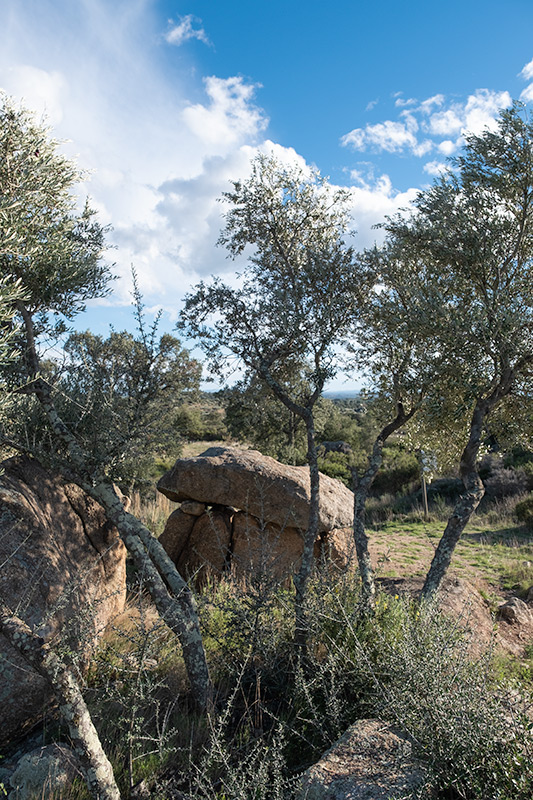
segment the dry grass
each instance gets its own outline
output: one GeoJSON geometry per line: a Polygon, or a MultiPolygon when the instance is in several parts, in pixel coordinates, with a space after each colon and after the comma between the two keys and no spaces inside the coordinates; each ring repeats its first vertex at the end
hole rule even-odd
{"type": "Polygon", "coordinates": [[[241,442],[236,442],[229,440],[210,441],[204,440],[202,441],[197,441],[185,443],[182,450],[182,458],[191,458],[199,455],[209,448],[214,447],[226,447],[237,446],[243,449],[250,449],[249,447],[241,442]]]}
{"type": "Polygon", "coordinates": [[[143,498],[139,492],[134,492],[131,498],[131,504],[129,511],[141,521],[155,536],[159,536],[162,532],[169,516],[177,507],[176,503],[170,500],[159,492],[155,492],[153,496],[149,498],[143,498]]]}

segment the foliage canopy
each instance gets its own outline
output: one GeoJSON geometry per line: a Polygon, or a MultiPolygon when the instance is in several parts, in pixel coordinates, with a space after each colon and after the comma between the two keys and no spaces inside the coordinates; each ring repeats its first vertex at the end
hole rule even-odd
{"type": "Polygon", "coordinates": [[[59,152],[59,142],[51,137],[48,127],[36,123],[32,114],[5,96],[0,96],[0,185],[2,189],[0,201],[0,268],[3,277],[10,280],[19,280],[25,295],[25,304],[30,313],[54,311],[69,319],[82,309],[88,299],[105,294],[110,276],[108,267],[101,258],[104,247],[105,229],[94,218],[94,214],[87,202],[81,214],[76,209],[75,187],[84,176],[73,163],[59,152]]]}

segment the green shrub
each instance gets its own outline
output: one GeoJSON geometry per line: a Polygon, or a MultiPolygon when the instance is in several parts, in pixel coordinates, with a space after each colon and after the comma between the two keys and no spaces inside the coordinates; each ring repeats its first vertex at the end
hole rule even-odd
{"type": "Polygon", "coordinates": [[[88,696],[104,741],[130,768],[118,776],[124,787],[147,775],[154,798],[170,798],[182,792],[197,800],[294,800],[299,774],[318,759],[356,719],[372,717],[392,721],[412,736],[420,759],[426,762],[435,800],[531,800],[533,770],[531,734],[519,706],[526,689],[509,687],[500,661],[493,668],[490,653],[473,662],[469,653],[469,642],[462,629],[443,616],[435,606],[379,592],[372,617],[362,611],[358,575],[350,570],[341,574],[326,564],[315,572],[308,590],[309,648],[304,660],[292,644],[294,588],[263,574],[247,580],[229,575],[207,586],[198,599],[209,664],[215,688],[215,711],[207,724],[186,707],[183,674],[180,680],[171,677],[182,670],[180,652],[143,600],[130,625],[114,640],[112,651],[102,650],[88,696]]]}
{"type": "Polygon", "coordinates": [[[514,448],[508,453],[506,455],[504,459],[504,466],[506,467],[523,468],[529,464],[533,466],[533,451],[527,449],[519,446],[514,448]]]}
{"type": "Polygon", "coordinates": [[[352,483],[352,479],[350,465],[350,456],[344,453],[330,452],[318,458],[318,465],[321,472],[330,477],[340,480],[351,489],[352,483]]]}
{"type": "Polygon", "coordinates": [[[519,521],[526,524],[531,527],[533,527],[533,493],[516,505],[515,510],[515,515],[519,521]]]}
{"type": "Polygon", "coordinates": [[[410,484],[416,481],[420,481],[420,468],[416,456],[399,445],[391,445],[383,449],[383,465],[372,484],[372,495],[379,495],[385,493],[397,494],[409,488],[410,484]]]}
{"type": "Polygon", "coordinates": [[[419,754],[429,767],[431,782],[439,797],[455,797],[467,800],[530,800],[533,787],[533,740],[525,712],[527,699],[513,687],[504,684],[495,685],[489,652],[472,661],[468,641],[461,629],[442,616],[434,605],[426,605],[401,616],[402,634],[391,643],[384,640],[381,655],[381,670],[375,675],[382,692],[381,715],[393,721],[413,737],[419,754]]]}

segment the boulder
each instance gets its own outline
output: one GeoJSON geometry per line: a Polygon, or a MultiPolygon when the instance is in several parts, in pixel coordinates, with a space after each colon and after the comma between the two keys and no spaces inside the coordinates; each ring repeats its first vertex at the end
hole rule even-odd
{"type": "Polygon", "coordinates": [[[516,597],[512,597],[506,602],[498,607],[496,614],[497,618],[513,625],[519,625],[525,627],[531,626],[533,622],[533,613],[526,602],[516,597]]]}
{"type": "Polygon", "coordinates": [[[356,556],[353,530],[351,527],[337,529],[330,531],[327,536],[322,541],[322,554],[334,565],[343,571],[355,563],[356,556]]]}
{"type": "Polygon", "coordinates": [[[182,553],[187,546],[189,539],[191,533],[197,517],[189,514],[179,508],[171,513],[159,538],[159,541],[169,556],[176,565],[179,563],[182,553]]]}
{"type": "MultiPolygon", "coordinates": [[[[126,590],[125,549],[115,529],[107,522],[103,509],[77,486],[47,472],[35,460],[17,457],[3,462],[0,487],[0,599],[52,646],[59,645],[79,658],[80,667],[110,620],[123,610],[126,590]]],[[[39,719],[44,705],[53,697],[45,681],[32,670],[15,649],[0,634],[0,704],[2,708],[2,725],[0,729],[0,742],[9,740],[39,719]]]]}
{"type": "Polygon", "coordinates": [[[194,523],[186,546],[177,562],[179,572],[186,575],[194,575],[197,583],[202,581],[210,573],[218,574],[222,572],[226,564],[230,548],[231,534],[231,510],[223,508],[218,510],[214,509],[210,510],[199,517],[191,517],[194,523]]]}
{"type": "Polygon", "coordinates": [[[242,510],[235,514],[233,521],[233,541],[231,561],[233,570],[236,574],[255,575],[259,574],[268,575],[274,578],[282,578],[291,574],[301,558],[303,551],[303,538],[300,532],[294,528],[287,528],[283,529],[273,523],[262,523],[242,510]]]}
{"type": "MultiPolygon", "coordinates": [[[[181,573],[202,580],[208,572],[216,574],[230,567],[235,575],[268,575],[275,579],[285,579],[297,569],[303,552],[303,533],[294,527],[281,528],[273,523],[261,522],[246,512],[218,506],[198,517],[183,513],[183,506],[171,514],[159,540],[181,573]]],[[[345,569],[352,562],[354,546],[352,529],[337,529],[321,536],[315,545],[315,559],[321,559],[324,555],[336,568],[345,569]]]]}
{"type": "Polygon", "coordinates": [[[33,800],[51,796],[56,792],[61,795],[70,788],[74,779],[82,775],[78,759],[73,750],[64,744],[51,744],[34,750],[22,756],[10,778],[10,783],[13,790],[9,796],[9,800],[33,800]]]}
{"type": "Polygon", "coordinates": [[[425,777],[422,765],[413,758],[411,742],[407,736],[392,725],[376,720],[358,720],[319,761],[304,773],[298,800],[389,800],[393,797],[401,798],[414,796],[417,789],[423,784],[425,777]]]}
{"type": "MultiPolygon", "coordinates": [[[[226,447],[211,447],[198,457],[180,459],[158,482],[157,489],[170,499],[177,502],[195,500],[204,503],[231,506],[249,513],[263,523],[273,523],[282,529],[296,528],[302,531],[307,529],[310,497],[308,468],[287,466],[257,451],[226,447]]],[[[319,530],[323,532],[350,526],[353,520],[353,493],[340,482],[321,473],[320,480],[320,501],[319,530]]]]}

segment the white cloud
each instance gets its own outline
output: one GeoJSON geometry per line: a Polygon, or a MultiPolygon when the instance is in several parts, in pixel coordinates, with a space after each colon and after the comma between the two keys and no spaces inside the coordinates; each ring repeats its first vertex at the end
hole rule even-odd
{"type": "Polygon", "coordinates": [[[413,149],[413,155],[420,157],[427,155],[433,148],[433,143],[428,139],[424,139],[416,145],[413,149]]]}
{"type": "Polygon", "coordinates": [[[349,146],[358,151],[372,150],[377,152],[400,153],[406,150],[417,156],[423,156],[432,149],[432,143],[428,140],[419,141],[416,135],[419,125],[410,112],[402,112],[405,121],[399,122],[389,120],[362,128],[355,129],[342,137],[340,142],[344,146],[349,146]]]}
{"type": "Polygon", "coordinates": [[[178,24],[174,24],[173,20],[168,20],[171,27],[169,31],[165,34],[165,40],[170,44],[178,46],[191,39],[195,39],[204,43],[210,45],[211,43],[205,31],[202,27],[194,27],[194,23],[201,23],[201,20],[191,15],[186,15],[179,18],[178,24]]]}
{"type": "Polygon", "coordinates": [[[385,234],[384,230],[374,228],[378,223],[383,222],[386,216],[392,216],[402,210],[410,207],[419,192],[415,189],[410,189],[402,193],[394,192],[391,181],[388,175],[381,175],[373,185],[364,183],[360,186],[350,188],[350,196],[351,214],[355,231],[355,245],[359,248],[371,247],[375,243],[379,244],[383,241],[385,234]]]}
{"type": "Polygon", "coordinates": [[[508,107],[513,103],[510,95],[508,91],[499,92],[483,89],[478,89],[474,94],[469,96],[464,111],[465,124],[464,125],[464,130],[470,133],[479,134],[486,129],[493,130],[496,126],[496,118],[500,110],[508,107]]]}
{"type": "Polygon", "coordinates": [[[429,114],[435,105],[436,106],[441,107],[445,99],[443,94],[437,94],[423,101],[420,105],[419,110],[424,113],[429,114]]]}
{"type": "Polygon", "coordinates": [[[439,136],[447,136],[459,134],[463,126],[463,121],[458,114],[459,109],[450,109],[432,114],[429,120],[429,131],[432,135],[439,136]]]}
{"type": "Polygon", "coordinates": [[[523,77],[524,79],[530,81],[533,77],[533,59],[525,65],[519,74],[519,76],[523,77]]]}
{"type": "Polygon", "coordinates": [[[261,140],[268,120],[255,102],[255,88],[239,77],[207,78],[203,86],[186,64],[170,81],[159,57],[162,35],[151,0],[115,0],[111,7],[108,0],[84,0],[77,3],[38,0],[31,15],[27,6],[15,0],[0,4],[0,86],[15,96],[25,96],[27,105],[50,114],[55,136],[73,141],[64,148],[69,155],[78,154],[79,165],[94,172],[80,188],[80,199],[88,193],[102,223],[114,225],[107,241],[117,248],[108,255],[119,278],[105,304],[130,303],[130,265],[134,263],[147,306],[164,301],[166,307],[176,309],[183,294],[198,277],[212,271],[231,269],[231,265],[214,246],[220,223],[221,206],[215,199],[249,160],[249,153],[261,140]],[[184,198],[180,206],[170,192],[174,180],[184,198]],[[206,101],[190,102],[203,88],[206,101]]]}
{"type": "Polygon", "coordinates": [[[223,79],[212,76],[205,79],[205,86],[209,101],[208,105],[199,104],[189,105],[183,112],[183,120],[198,140],[202,141],[209,153],[226,153],[232,148],[240,145],[244,140],[256,138],[266,128],[268,121],[263,114],[262,110],[253,103],[256,86],[247,84],[239,76],[223,79]]]}
{"type": "Polygon", "coordinates": [[[305,160],[292,149],[267,140],[255,147],[245,144],[224,157],[218,156],[206,159],[201,173],[189,179],[176,178],[166,181],[158,187],[159,198],[156,211],[165,228],[166,254],[182,272],[201,277],[213,274],[227,273],[234,270],[234,264],[226,258],[226,251],[215,246],[222,226],[225,206],[221,200],[223,192],[230,190],[233,181],[245,179],[250,173],[252,159],[260,152],[272,154],[282,163],[289,165],[294,164],[305,170],[307,166],[305,160]]]}
{"type": "Polygon", "coordinates": [[[365,130],[361,128],[358,128],[341,137],[341,143],[344,147],[349,145],[355,150],[364,151],[367,146],[367,138],[365,130]]]}
{"type": "MultiPolygon", "coordinates": [[[[467,98],[466,102],[453,102],[446,108],[430,115],[427,124],[427,131],[434,136],[456,137],[467,132],[478,134],[487,128],[494,129],[496,118],[500,110],[507,107],[511,104],[511,98],[508,92],[498,92],[485,89],[479,89],[467,98]]],[[[438,147],[445,153],[447,148],[451,151],[458,145],[457,140],[453,148],[448,137],[444,142],[439,143],[438,147]]]]}
{"type": "Polygon", "coordinates": [[[423,170],[430,175],[434,176],[438,176],[442,174],[446,169],[446,164],[435,160],[434,161],[428,162],[424,165],[423,170]]]}
{"type": "Polygon", "coordinates": [[[341,138],[341,143],[358,151],[370,150],[376,152],[398,153],[409,152],[413,155],[421,157],[436,149],[448,157],[462,144],[462,136],[467,132],[478,134],[487,129],[494,129],[499,110],[511,105],[511,97],[507,91],[499,92],[480,88],[464,102],[454,101],[448,104],[444,95],[436,94],[417,104],[412,104],[398,96],[394,104],[404,109],[399,114],[400,120],[389,120],[360,128],[356,128],[341,138]]]}
{"type": "Polygon", "coordinates": [[[225,157],[211,157],[204,162],[202,172],[196,176],[188,179],[177,178],[166,181],[159,186],[159,200],[156,210],[166,229],[166,254],[181,271],[200,276],[223,272],[233,269],[232,265],[225,258],[225,252],[216,250],[215,246],[222,223],[223,206],[219,201],[223,191],[231,189],[230,181],[244,177],[249,173],[251,157],[256,153],[254,148],[243,146],[225,157]]]}
{"type": "Polygon", "coordinates": [[[451,156],[460,146],[462,139],[458,138],[455,142],[450,140],[444,140],[438,144],[438,150],[446,156],[451,156]]]}
{"type": "Polygon", "coordinates": [[[369,147],[388,152],[399,152],[405,149],[413,149],[417,144],[416,136],[406,123],[388,120],[374,125],[368,125],[363,129],[355,129],[341,138],[342,145],[349,145],[357,150],[364,150],[369,147]]]}
{"type": "Polygon", "coordinates": [[[32,109],[40,116],[44,115],[52,127],[60,124],[63,118],[63,104],[67,100],[68,84],[64,75],[56,70],[48,71],[26,64],[19,64],[14,66],[8,66],[0,79],[4,86],[9,87],[9,93],[15,97],[22,100],[25,106],[32,109]]]}
{"type": "Polygon", "coordinates": [[[524,102],[533,102],[533,83],[531,83],[522,91],[520,95],[520,99],[524,102]]]}
{"type": "Polygon", "coordinates": [[[395,99],[395,106],[403,108],[404,107],[410,107],[416,105],[416,98],[410,98],[406,99],[402,97],[402,93],[397,93],[394,95],[395,99]]]}

